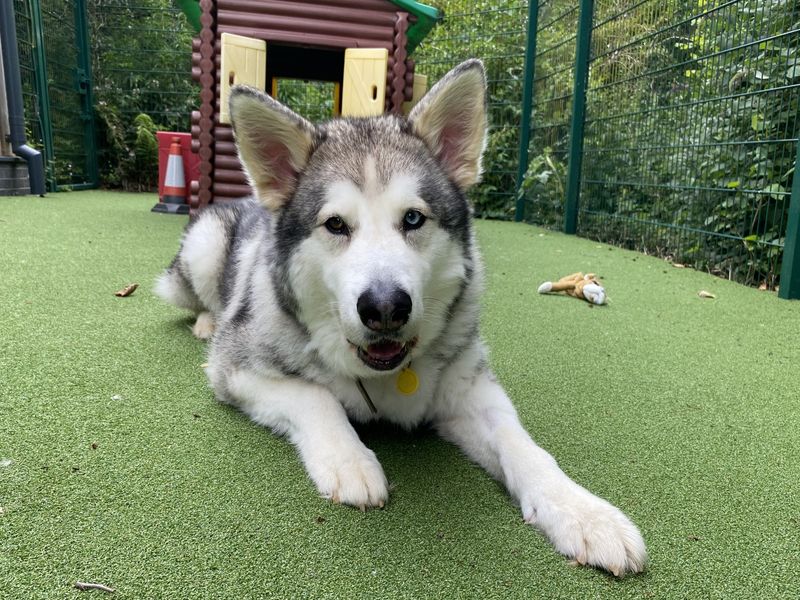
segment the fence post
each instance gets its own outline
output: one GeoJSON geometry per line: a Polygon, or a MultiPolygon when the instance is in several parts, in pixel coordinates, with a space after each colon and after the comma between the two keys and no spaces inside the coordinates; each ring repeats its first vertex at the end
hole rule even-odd
{"type": "Polygon", "coordinates": [[[798,139],[795,167],[789,207],[787,228],[784,243],[779,295],[782,299],[800,299],[800,174],[797,169],[800,164],[800,139],[798,139]]]}
{"type": "Polygon", "coordinates": [[[584,138],[585,105],[591,46],[591,35],[593,20],[593,0],[580,0],[580,7],[579,24],[576,41],[576,53],[574,73],[573,102],[570,135],[570,153],[569,157],[564,220],[564,231],[568,234],[575,234],[577,230],[578,212],[584,138]]]}
{"type": "Polygon", "coordinates": [[[34,67],[35,87],[38,98],[38,107],[39,111],[38,120],[41,131],[47,183],[48,190],[52,192],[58,191],[54,170],[54,142],[50,109],[49,85],[47,73],[47,64],[45,52],[43,20],[39,0],[30,0],[31,32],[31,39],[33,44],[32,53],[34,67]]]}
{"type": "Polygon", "coordinates": [[[94,186],[99,185],[99,179],[94,114],[93,84],[89,37],[87,21],[88,20],[85,0],[75,0],[74,12],[76,43],[78,49],[76,81],[77,90],[81,100],[81,113],[80,117],[84,127],[84,146],[86,154],[86,166],[89,183],[94,186]]]}
{"type": "Polygon", "coordinates": [[[522,102],[521,128],[518,158],[518,170],[516,184],[516,198],[515,221],[520,221],[524,220],[525,201],[522,195],[522,187],[527,170],[529,149],[534,80],[539,4],[538,0],[529,0],[527,29],[526,50],[524,65],[524,82],[522,102]]]}

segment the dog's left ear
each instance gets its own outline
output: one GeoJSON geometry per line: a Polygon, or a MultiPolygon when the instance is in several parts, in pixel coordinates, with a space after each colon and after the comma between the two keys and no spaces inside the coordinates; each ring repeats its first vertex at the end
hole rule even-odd
{"type": "Polygon", "coordinates": [[[452,179],[464,191],[479,181],[482,171],[482,155],[486,145],[487,119],[486,77],[482,61],[472,59],[460,64],[439,80],[411,111],[409,118],[414,132],[426,142],[452,179]]]}

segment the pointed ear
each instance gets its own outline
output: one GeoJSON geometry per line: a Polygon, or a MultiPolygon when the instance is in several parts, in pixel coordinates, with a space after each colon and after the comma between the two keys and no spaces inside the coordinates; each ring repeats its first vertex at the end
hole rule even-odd
{"type": "Polygon", "coordinates": [[[478,60],[469,60],[456,67],[436,83],[412,110],[409,117],[414,132],[426,142],[450,176],[461,189],[466,190],[480,180],[482,169],[482,155],[486,145],[487,117],[486,79],[483,63],[478,60]]]}
{"type": "Polygon", "coordinates": [[[270,210],[279,210],[293,192],[299,174],[305,167],[313,145],[314,126],[304,119],[264,93],[246,86],[235,86],[231,91],[229,110],[239,156],[249,181],[261,203],[270,210]]]}

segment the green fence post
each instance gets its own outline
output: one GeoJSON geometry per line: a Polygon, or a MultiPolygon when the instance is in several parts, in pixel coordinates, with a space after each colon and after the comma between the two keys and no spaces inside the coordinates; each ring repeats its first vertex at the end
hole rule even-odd
{"type": "Polygon", "coordinates": [[[784,244],[780,282],[779,297],[786,299],[800,299],[800,173],[797,172],[800,165],[800,140],[798,140],[794,174],[789,207],[788,220],[784,244]]]}
{"type": "Polygon", "coordinates": [[[31,36],[33,47],[34,78],[39,111],[39,121],[42,135],[43,149],[48,190],[52,192],[58,191],[53,168],[55,158],[54,153],[54,146],[50,106],[49,89],[45,51],[43,22],[39,0],[30,0],[29,5],[32,31],[31,36]]]}
{"type": "Polygon", "coordinates": [[[574,73],[573,105],[570,134],[570,150],[566,194],[564,224],[564,232],[570,234],[575,234],[577,230],[578,213],[584,134],[586,89],[588,84],[588,75],[590,58],[591,34],[593,22],[593,0],[581,0],[580,9],[579,24],[576,41],[576,53],[574,73]]]}
{"type": "Polygon", "coordinates": [[[78,55],[77,59],[76,86],[81,99],[81,119],[84,131],[84,146],[86,153],[86,172],[91,186],[95,187],[99,184],[99,180],[93,98],[92,90],[93,86],[86,4],[85,0],[76,0],[74,7],[75,30],[78,55]]]}
{"type": "Polygon", "coordinates": [[[516,198],[515,221],[520,221],[524,220],[525,201],[522,195],[522,187],[528,164],[530,133],[534,78],[539,5],[538,0],[529,0],[526,48],[524,67],[524,82],[522,104],[521,127],[520,140],[518,156],[518,170],[516,184],[516,198]]]}

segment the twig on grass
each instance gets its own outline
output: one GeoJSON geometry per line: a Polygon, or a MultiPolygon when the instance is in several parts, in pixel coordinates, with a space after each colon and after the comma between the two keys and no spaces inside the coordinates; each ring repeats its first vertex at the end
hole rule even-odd
{"type": "Polygon", "coordinates": [[[133,283],[118,291],[114,293],[116,297],[127,297],[133,294],[140,284],[137,283],[133,283]]]}
{"type": "Polygon", "coordinates": [[[99,590],[111,593],[115,592],[114,589],[105,585],[97,583],[90,583],[77,581],[74,585],[74,587],[82,591],[93,590],[99,590]]]}

